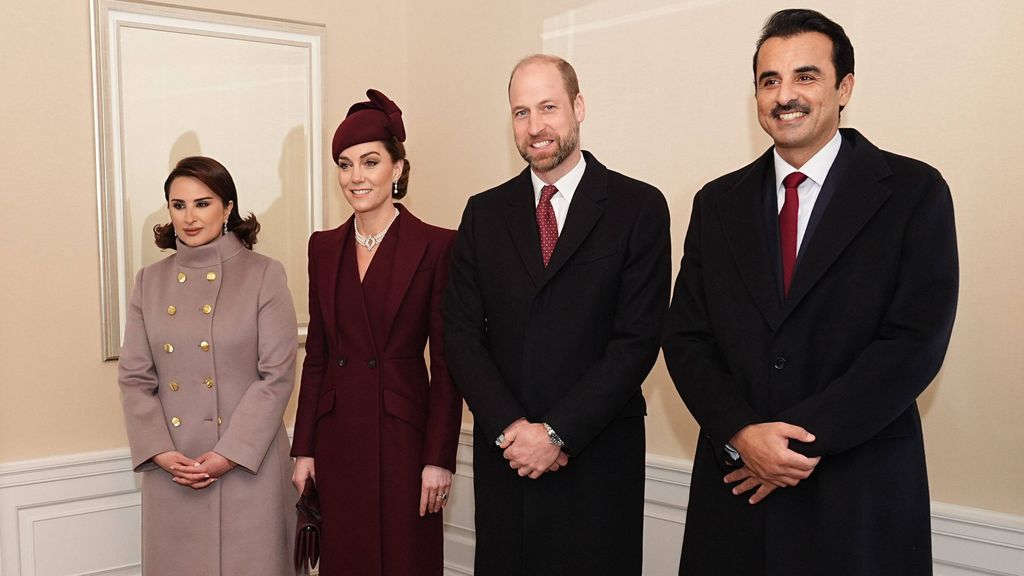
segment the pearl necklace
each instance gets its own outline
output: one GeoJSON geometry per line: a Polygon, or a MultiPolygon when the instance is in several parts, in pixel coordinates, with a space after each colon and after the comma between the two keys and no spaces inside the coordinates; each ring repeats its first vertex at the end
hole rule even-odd
{"type": "Polygon", "coordinates": [[[355,238],[358,244],[364,247],[369,251],[372,252],[375,247],[379,245],[391,226],[399,215],[399,210],[395,208],[394,216],[388,224],[380,233],[369,236],[365,236],[360,233],[358,226],[358,218],[355,218],[353,222],[354,224],[355,238]]]}

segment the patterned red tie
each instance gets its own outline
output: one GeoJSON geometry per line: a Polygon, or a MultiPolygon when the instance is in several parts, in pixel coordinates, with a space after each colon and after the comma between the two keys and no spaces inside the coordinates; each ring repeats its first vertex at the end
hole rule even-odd
{"type": "Polygon", "coordinates": [[[544,265],[546,268],[548,264],[558,239],[558,229],[556,217],[551,203],[551,199],[558,191],[556,187],[552,185],[545,185],[541,190],[541,195],[536,210],[536,218],[539,232],[541,248],[544,265]]]}
{"type": "Polygon", "coordinates": [[[780,243],[783,269],[783,278],[784,296],[788,296],[795,265],[797,253],[798,219],[799,204],[798,187],[808,176],[800,172],[793,172],[784,178],[783,183],[785,190],[785,199],[782,209],[779,214],[780,243]]]}

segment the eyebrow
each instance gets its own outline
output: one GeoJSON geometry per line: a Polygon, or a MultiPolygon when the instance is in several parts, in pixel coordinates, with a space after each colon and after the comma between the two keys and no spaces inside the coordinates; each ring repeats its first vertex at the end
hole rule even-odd
{"type": "MultiPolygon", "coordinates": [[[[197,202],[207,200],[211,200],[214,198],[211,196],[206,196],[208,197],[204,197],[198,198],[193,200],[193,202],[197,202]]],[[[177,198],[170,198],[169,201],[174,202],[186,202],[186,200],[185,199],[177,198]]]]}
{"type": "MultiPolygon", "coordinates": [[[[799,74],[811,72],[821,74],[822,72],[820,68],[814,65],[806,65],[794,69],[794,73],[799,74]]],[[[767,78],[780,75],[777,71],[771,70],[767,70],[758,75],[758,82],[760,82],[767,78]]]]}
{"type": "Polygon", "coordinates": [[[820,74],[822,72],[820,68],[816,66],[812,65],[805,65],[794,70],[795,73],[803,73],[812,72],[820,74]]]}
{"type": "MultiPolygon", "coordinates": [[[[366,158],[367,156],[374,155],[380,155],[380,152],[375,150],[371,150],[359,156],[359,158],[366,158]]],[[[347,156],[341,155],[343,156],[339,156],[339,161],[344,160],[350,160],[347,156]]]]}

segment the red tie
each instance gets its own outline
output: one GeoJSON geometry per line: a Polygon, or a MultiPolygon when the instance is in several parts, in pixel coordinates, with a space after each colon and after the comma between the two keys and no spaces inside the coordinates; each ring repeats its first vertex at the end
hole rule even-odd
{"type": "Polygon", "coordinates": [[[783,269],[783,278],[784,294],[787,298],[789,290],[797,256],[798,217],[799,204],[798,187],[808,176],[800,172],[793,172],[784,178],[783,183],[785,190],[785,199],[782,209],[779,214],[780,243],[783,269]]]}
{"type": "Polygon", "coordinates": [[[536,217],[540,238],[541,250],[545,268],[548,264],[558,239],[558,229],[556,217],[551,203],[551,199],[554,194],[558,192],[557,188],[552,185],[545,185],[541,190],[541,195],[536,210],[536,217]]]}

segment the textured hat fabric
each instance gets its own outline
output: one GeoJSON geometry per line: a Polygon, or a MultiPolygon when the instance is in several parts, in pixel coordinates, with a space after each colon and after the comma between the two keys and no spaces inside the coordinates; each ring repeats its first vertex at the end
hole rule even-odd
{"type": "Polygon", "coordinates": [[[354,145],[367,142],[386,140],[392,137],[403,143],[406,137],[401,111],[394,102],[378,90],[368,89],[367,94],[369,101],[356,103],[351,106],[345,119],[337,128],[332,141],[332,159],[336,162],[342,151],[354,145]]]}

